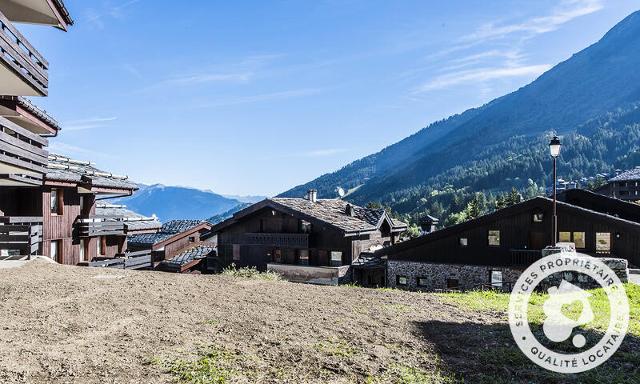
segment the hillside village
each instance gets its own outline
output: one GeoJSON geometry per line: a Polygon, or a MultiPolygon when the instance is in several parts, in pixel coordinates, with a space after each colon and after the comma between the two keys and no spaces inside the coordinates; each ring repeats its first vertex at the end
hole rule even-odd
{"type": "MultiPolygon", "coordinates": [[[[576,132],[559,133],[566,156],[549,155],[550,132],[535,132],[531,158],[495,161],[496,170],[485,178],[469,178],[490,168],[485,161],[462,154],[457,140],[448,136],[446,144],[453,154],[427,171],[419,165],[365,178],[350,178],[355,165],[259,202],[241,204],[207,220],[166,218],[134,212],[121,199],[136,195],[140,185],[125,175],[115,174],[88,159],[77,159],[49,150],[63,126],[32,100],[48,95],[48,63],[13,24],[28,23],[58,29],[50,33],[73,32],[74,21],[61,0],[0,1],[0,200],[0,263],[3,297],[14,315],[27,311],[7,293],[30,289],[27,275],[11,274],[7,266],[18,266],[38,284],[54,284],[50,293],[37,284],[33,290],[49,300],[64,300],[72,316],[93,310],[102,325],[91,325],[86,318],[72,317],[83,331],[110,323],[104,334],[118,334],[118,340],[94,336],[108,346],[97,349],[94,363],[118,379],[112,382],[172,381],[193,382],[187,362],[163,365],[153,353],[176,354],[167,344],[193,350],[213,338],[227,347],[206,352],[227,362],[212,369],[222,377],[247,382],[337,382],[341,380],[380,382],[428,382],[421,374],[449,383],[458,372],[472,380],[488,379],[467,371],[448,353],[438,333],[490,335],[498,324],[495,312],[477,311],[477,327],[463,330],[457,321],[470,313],[456,301],[465,292],[509,293],[525,268],[560,246],[609,261],[623,283],[640,283],[640,163],[632,161],[631,152],[602,153],[579,173],[576,132]],[[109,319],[109,307],[96,304],[116,293],[120,289],[124,299],[112,308],[133,313],[127,321],[109,319]],[[272,331],[286,334],[288,324],[305,346],[295,345],[288,336],[279,341],[266,336],[269,323],[278,324],[272,331]],[[557,159],[567,179],[551,177],[551,156],[557,159]],[[214,293],[234,298],[222,305],[207,297],[214,293]],[[308,330],[318,328],[320,335],[304,335],[304,316],[309,316],[308,330]],[[417,323],[423,335],[414,342],[421,350],[410,348],[417,323]],[[165,328],[153,324],[169,320],[159,310],[164,307],[173,321],[165,328]],[[425,173],[420,186],[406,184],[420,172],[425,173]],[[281,342],[287,350],[281,361],[274,357],[281,342]],[[449,359],[440,366],[432,356],[440,352],[449,359]],[[247,355],[255,357],[234,365],[226,361],[247,355]],[[291,369],[308,364],[308,377],[291,369]],[[358,332],[343,322],[358,322],[364,329],[358,332]],[[98,292],[105,296],[80,297],[78,292],[98,292]],[[326,334],[333,324],[341,330],[338,336],[326,334]],[[238,314],[246,329],[229,320],[238,314]],[[148,333],[139,331],[145,324],[143,316],[149,316],[148,333]],[[461,160],[461,164],[445,170],[446,163],[461,160]],[[390,379],[388,374],[410,378],[405,381],[390,379]],[[127,339],[136,348],[129,357],[127,339]],[[375,327],[390,329],[382,336],[375,327]],[[247,275],[257,280],[237,280],[247,275]],[[463,169],[462,161],[475,167],[463,169]]],[[[69,330],[69,346],[57,350],[51,366],[44,364],[42,347],[27,359],[30,369],[0,364],[1,382],[35,381],[65,382],[78,373],[87,383],[107,380],[77,361],[56,365],[73,347],[91,356],[86,340],[69,330]]],[[[580,125],[581,133],[628,123],[638,107],[630,107],[597,128],[591,127],[600,116],[595,108],[571,110],[564,118],[580,125]]],[[[435,125],[419,135],[445,130],[458,123],[475,136],[481,113],[505,113],[496,102],[435,125]]],[[[624,346],[629,360],[611,363],[629,372],[630,381],[639,378],[636,334],[624,346]]],[[[51,319],[42,319],[40,314],[25,314],[40,320],[28,325],[34,334],[47,334],[37,323],[56,322],[54,340],[62,338],[65,313],[55,306],[51,319]]],[[[622,133],[614,138],[602,133],[588,149],[612,144],[622,133]]],[[[563,380],[535,372],[524,373],[518,380],[563,380]]],[[[474,365],[482,367],[481,352],[469,347],[474,365]]],[[[17,351],[0,342],[2,353],[19,360],[17,351]]],[[[21,328],[15,317],[3,321],[6,330],[21,328]]],[[[577,55],[606,55],[596,45],[577,55]]],[[[640,13],[624,21],[640,31],[640,13]]],[[[535,82],[553,82],[555,68],[535,82]]],[[[543,87],[533,82],[524,92],[543,87]]],[[[377,169],[389,170],[398,164],[388,164],[377,169]]],[[[615,29],[603,41],[616,38],[615,29]]],[[[521,133],[528,127],[514,127],[521,133]]]]}

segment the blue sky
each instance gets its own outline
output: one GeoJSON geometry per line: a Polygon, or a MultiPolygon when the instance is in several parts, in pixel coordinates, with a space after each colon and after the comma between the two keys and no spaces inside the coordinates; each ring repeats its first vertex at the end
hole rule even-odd
{"type": "Polygon", "coordinates": [[[50,28],[19,26],[50,62],[50,97],[33,99],[63,124],[63,132],[51,141],[52,150],[97,163],[100,168],[130,176],[135,181],[199,187],[227,194],[276,194],[390,145],[434,121],[484,103],[527,84],[544,71],[598,40],[607,30],[640,6],[639,1],[619,0],[509,1],[391,1],[361,0],[273,1],[65,0],[77,24],[66,34],[50,28]]]}

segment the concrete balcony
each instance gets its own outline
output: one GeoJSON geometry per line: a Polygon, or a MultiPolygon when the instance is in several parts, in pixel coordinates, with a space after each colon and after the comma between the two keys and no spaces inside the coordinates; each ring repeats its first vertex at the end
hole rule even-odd
{"type": "Polygon", "coordinates": [[[43,176],[46,172],[46,168],[48,161],[48,153],[46,148],[48,140],[23,128],[5,118],[0,117],[0,186],[37,186],[42,185],[42,180],[43,176]]]}
{"type": "Polygon", "coordinates": [[[68,26],[74,24],[62,0],[4,0],[0,2],[0,10],[7,18],[13,22],[53,26],[66,31],[68,26]]]}
{"type": "Polygon", "coordinates": [[[0,95],[21,96],[46,96],[48,92],[48,63],[42,56],[11,23],[1,12],[0,15],[0,95]]]}
{"type": "Polygon", "coordinates": [[[42,217],[28,217],[0,216],[0,259],[15,256],[27,256],[38,254],[40,244],[42,241],[42,217]]]}

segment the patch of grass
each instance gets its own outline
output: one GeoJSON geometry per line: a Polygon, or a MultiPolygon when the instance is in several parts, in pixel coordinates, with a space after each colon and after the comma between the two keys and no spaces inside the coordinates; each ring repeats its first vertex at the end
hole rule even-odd
{"type": "Polygon", "coordinates": [[[328,341],[322,342],[314,344],[314,348],[318,351],[327,355],[338,357],[348,358],[354,356],[357,352],[356,348],[350,345],[346,342],[342,340],[332,340],[328,341]]]}
{"type": "Polygon", "coordinates": [[[223,348],[211,347],[202,355],[196,360],[190,360],[178,359],[171,361],[163,361],[159,359],[153,359],[152,364],[160,366],[175,377],[180,383],[199,384],[224,384],[229,382],[236,374],[234,367],[236,358],[233,354],[223,348]]]}
{"type": "Polygon", "coordinates": [[[239,278],[258,279],[263,280],[274,281],[278,281],[282,280],[281,275],[275,272],[270,271],[262,272],[258,271],[255,267],[250,267],[236,268],[235,264],[231,264],[228,268],[223,269],[222,274],[223,275],[239,278]]]}
{"type": "MultiPolygon", "coordinates": [[[[444,293],[436,295],[447,301],[472,310],[482,312],[487,311],[507,313],[510,294],[492,291],[473,291],[464,293],[444,293]]],[[[595,317],[594,321],[587,325],[587,328],[600,331],[605,331],[608,325],[610,309],[608,299],[604,289],[599,288],[587,291],[591,294],[589,301],[595,317]]],[[[630,283],[625,285],[630,307],[630,314],[629,333],[640,338],[640,286],[630,283]]],[[[531,297],[528,315],[531,323],[541,325],[545,319],[545,315],[542,306],[548,297],[547,293],[534,293],[531,297]]],[[[582,310],[579,305],[563,307],[563,313],[572,318],[577,318],[582,310]]]]}
{"type": "Polygon", "coordinates": [[[377,376],[369,376],[366,381],[367,384],[394,383],[392,384],[446,384],[461,383],[462,381],[450,375],[445,374],[440,371],[428,372],[420,368],[399,364],[393,364],[384,374],[377,376]]]}
{"type": "Polygon", "coordinates": [[[396,313],[406,313],[410,311],[412,309],[411,306],[403,304],[386,304],[382,306],[385,308],[383,309],[396,313]]]}

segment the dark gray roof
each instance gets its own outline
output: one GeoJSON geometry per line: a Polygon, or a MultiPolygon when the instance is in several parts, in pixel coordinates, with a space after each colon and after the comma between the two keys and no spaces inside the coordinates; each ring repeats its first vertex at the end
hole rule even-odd
{"type": "Polygon", "coordinates": [[[205,245],[200,245],[184,251],[183,252],[168,260],[165,260],[159,263],[170,268],[173,267],[178,268],[194,260],[206,258],[211,253],[216,251],[216,248],[211,246],[205,245]]]}
{"type": "Polygon", "coordinates": [[[136,246],[150,246],[168,239],[177,234],[191,229],[203,223],[203,221],[197,220],[172,220],[163,224],[162,225],[158,233],[146,234],[139,234],[128,237],[128,244],[136,246]]]}
{"type": "Polygon", "coordinates": [[[638,167],[633,169],[625,171],[614,177],[609,180],[609,181],[613,182],[624,181],[633,181],[640,180],[640,167],[638,167]]]}
{"type": "Polygon", "coordinates": [[[347,232],[355,232],[359,231],[363,232],[376,230],[385,216],[389,218],[391,225],[395,228],[399,228],[406,227],[406,224],[391,218],[387,216],[384,209],[371,209],[361,207],[340,199],[320,199],[315,202],[302,198],[272,198],[271,200],[279,204],[299,212],[304,213],[317,219],[333,225],[347,232]],[[347,214],[347,206],[351,206],[354,215],[347,214]]]}
{"type": "Polygon", "coordinates": [[[137,190],[138,188],[136,184],[128,180],[128,176],[122,176],[99,170],[90,162],[71,159],[65,156],[54,154],[50,154],[47,169],[46,180],[78,183],[79,184],[87,184],[91,186],[120,189],[137,190]]]}
{"type": "Polygon", "coordinates": [[[402,231],[408,226],[404,223],[391,218],[383,209],[374,209],[364,208],[339,199],[319,199],[314,202],[301,198],[272,198],[261,201],[238,212],[232,217],[214,226],[211,232],[216,232],[235,222],[239,219],[260,209],[269,207],[296,215],[303,219],[320,221],[350,234],[376,231],[386,219],[390,224],[393,231],[402,231]],[[351,207],[351,214],[348,213],[347,207],[351,207]]]}
{"type": "Polygon", "coordinates": [[[159,221],[156,217],[147,217],[127,209],[125,205],[118,205],[102,203],[97,203],[95,212],[96,216],[100,216],[116,218],[116,220],[124,222],[126,227],[127,232],[145,231],[156,230],[160,230],[162,224],[159,221]]]}
{"type": "Polygon", "coordinates": [[[35,105],[28,99],[24,97],[20,96],[0,96],[0,99],[13,101],[17,103],[21,107],[28,111],[59,131],[61,128],[59,123],[51,116],[44,110],[40,108],[35,105]]]}

